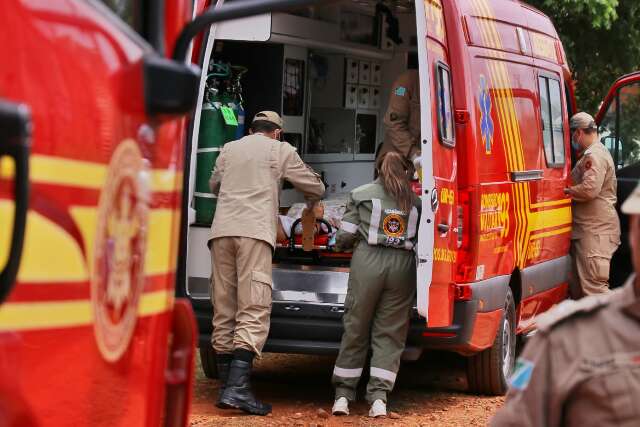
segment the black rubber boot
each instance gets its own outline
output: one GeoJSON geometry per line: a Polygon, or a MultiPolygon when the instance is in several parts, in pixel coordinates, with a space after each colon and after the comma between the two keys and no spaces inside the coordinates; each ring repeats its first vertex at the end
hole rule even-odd
{"type": "Polygon", "coordinates": [[[216,406],[220,408],[227,408],[220,403],[221,398],[226,388],[227,384],[232,356],[229,354],[229,358],[225,360],[217,360],[217,366],[218,376],[221,383],[218,396],[216,403],[216,406]]]}
{"type": "Polygon", "coordinates": [[[272,409],[271,404],[265,404],[257,400],[251,391],[250,376],[252,364],[242,360],[234,359],[231,363],[227,384],[225,390],[220,399],[220,403],[223,407],[240,409],[248,413],[255,415],[266,415],[270,413],[272,409]]]}

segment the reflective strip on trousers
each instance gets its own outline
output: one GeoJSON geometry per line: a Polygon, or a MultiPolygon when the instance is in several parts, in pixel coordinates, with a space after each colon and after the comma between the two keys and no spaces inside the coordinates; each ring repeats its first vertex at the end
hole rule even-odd
{"type": "Polygon", "coordinates": [[[333,373],[336,376],[343,378],[358,378],[361,376],[363,369],[361,368],[341,368],[335,365],[333,373]]]}
{"type": "Polygon", "coordinates": [[[398,374],[388,370],[386,370],[381,368],[371,367],[370,370],[370,375],[373,377],[381,378],[381,379],[389,381],[394,384],[396,379],[397,375],[398,374]]]}
{"type": "Polygon", "coordinates": [[[381,203],[380,199],[372,198],[372,211],[370,219],[370,223],[368,237],[368,243],[371,245],[378,245],[378,230],[381,217],[381,203]]]}
{"type": "Polygon", "coordinates": [[[347,232],[351,234],[355,234],[356,233],[358,229],[358,225],[349,222],[343,221],[341,221],[340,230],[347,232]]]}

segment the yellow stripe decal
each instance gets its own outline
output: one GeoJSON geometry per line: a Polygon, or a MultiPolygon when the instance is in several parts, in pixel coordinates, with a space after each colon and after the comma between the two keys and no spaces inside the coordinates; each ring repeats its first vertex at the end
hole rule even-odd
{"type": "Polygon", "coordinates": [[[572,228],[570,227],[565,227],[558,229],[540,233],[532,235],[530,240],[535,240],[553,236],[571,232],[572,228]]]}
{"type": "MultiPolygon", "coordinates": [[[[30,178],[31,182],[66,186],[80,188],[99,190],[103,187],[106,176],[107,165],[101,163],[80,161],[57,157],[40,155],[32,155],[30,159],[30,178]]],[[[153,169],[151,179],[152,192],[173,192],[179,189],[182,183],[182,173],[167,169],[153,169]]],[[[0,161],[0,178],[11,179],[15,173],[13,160],[4,157],[0,161]]]]}
{"type": "Polygon", "coordinates": [[[561,200],[554,200],[545,202],[541,202],[530,205],[532,209],[562,205],[569,204],[571,203],[571,199],[563,199],[561,200]]]}
{"type": "MultiPolygon", "coordinates": [[[[173,251],[172,243],[175,226],[174,216],[178,216],[179,212],[169,209],[154,209],[149,214],[145,260],[145,274],[150,275],[163,274],[171,272],[175,270],[175,259],[170,255],[173,251]]],[[[71,214],[78,226],[85,242],[94,242],[97,225],[97,209],[93,207],[74,207],[70,209],[71,214]]],[[[93,255],[94,249],[92,244],[87,244],[87,259],[93,259],[93,255]]]]}
{"type": "MultiPolygon", "coordinates": [[[[55,329],[87,326],[92,324],[93,318],[92,304],[90,300],[82,300],[79,301],[39,302],[17,303],[5,303],[0,309],[0,330],[22,331],[27,330],[34,330],[55,329]]],[[[142,294],[138,306],[138,316],[142,317],[156,315],[167,311],[173,306],[173,291],[167,290],[161,290],[142,294]]]]}
{"type": "Polygon", "coordinates": [[[530,230],[531,232],[549,228],[559,227],[558,226],[571,224],[572,220],[571,215],[571,207],[564,207],[562,208],[533,212],[529,214],[530,222],[530,230]]]}

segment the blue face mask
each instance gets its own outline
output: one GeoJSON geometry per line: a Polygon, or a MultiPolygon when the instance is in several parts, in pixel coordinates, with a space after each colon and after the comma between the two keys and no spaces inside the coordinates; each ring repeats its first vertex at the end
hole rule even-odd
{"type": "Polygon", "coordinates": [[[573,149],[577,152],[578,152],[581,150],[581,146],[580,145],[576,140],[574,136],[575,135],[575,131],[573,132],[571,136],[571,145],[573,149]]]}
{"type": "Polygon", "coordinates": [[[572,139],[571,144],[572,148],[577,152],[581,150],[581,146],[576,142],[573,140],[572,139]]]}

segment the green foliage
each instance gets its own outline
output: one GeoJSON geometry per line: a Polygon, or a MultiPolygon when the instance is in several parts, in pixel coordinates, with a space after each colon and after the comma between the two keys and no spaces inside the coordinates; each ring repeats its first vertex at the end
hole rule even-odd
{"type": "Polygon", "coordinates": [[[599,105],[613,81],[619,76],[640,69],[640,1],[636,0],[525,0],[530,4],[538,8],[551,17],[561,38],[577,84],[577,98],[579,109],[595,114],[599,105]]]}

